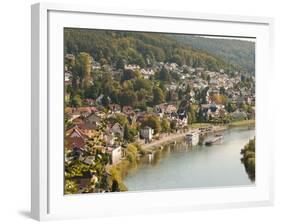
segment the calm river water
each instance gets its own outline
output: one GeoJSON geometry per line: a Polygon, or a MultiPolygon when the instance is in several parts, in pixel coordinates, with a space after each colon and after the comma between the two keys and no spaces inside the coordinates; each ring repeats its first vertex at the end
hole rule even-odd
{"type": "MultiPolygon", "coordinates": [[[[247,142],[254,137],[255,133],[254,127],[242,127],[238,128],[233,128],[222,132],[223,136],[223,143],[210,146],[203,145],[192,147],[188,147],[185,141],[179,142],[177,144],[165,146],[163,150],[155,153],[153,159],[149,161],[148,157],[143,158],[138,166],[138,168],[130,172],[124,181],[129,191],[168,189],[183,188],[206,187],[231,186],[254,184],[249,179],[244,167],[240,160],[241,156],[240,151],[247,142]]],[[[212,135],[206,137],[211,139],[212,135]]]]}

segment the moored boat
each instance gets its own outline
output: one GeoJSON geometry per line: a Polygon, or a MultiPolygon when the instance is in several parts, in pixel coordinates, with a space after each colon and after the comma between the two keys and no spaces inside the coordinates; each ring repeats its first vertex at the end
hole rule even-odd
{"type": "Polygon", "coordinates": [[[221,143],[222,138],[223,140],[223,135],[220,134],[216,134],[215,137],[205,142],[205,145],[209,146],[214,144],[217,143],[221,143]]]}

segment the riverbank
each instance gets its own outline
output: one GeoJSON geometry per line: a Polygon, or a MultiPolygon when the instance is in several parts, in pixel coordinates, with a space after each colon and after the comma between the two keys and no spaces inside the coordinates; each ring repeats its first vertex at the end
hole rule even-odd
{"type": "Polygon", "coordinates": [[[156,140],[151,141],[153,142],[148,143],[144,143],[140,144],[141,148],[144,150],[148,150],[172,143],[177,140],[182,139],[184,138],[187,133],[193,131],[198,131],[200,127],[201,128],[205,128],[212,127],[210,131],[207,131],[207,133],[212,133],[223,131],[229,128],[244,126],[254,126],[255,124],[255,120],[245,120],[241,121],[236,121],[229,124],[217,125],[215,125],[211,123],[197,123],[190,125],[191,128],[187,131],[183,131],[176,133],[165,134],[164,136],[160,136],[160,139],[156,140]]]}
{"type": "Polygon", "coordinates": [[[143,144],[140,145],[143,150],[146,150],[154,148],[162,145],[171,143],[177,140],[184,138],[188,131],[184,131],[186,132],[174,133],[168,134],[164,136],[161,137],[161,139],[152,141],[151,143],[143,144]]]}
{"type": "Polygon", "coordinates": [[[241,151],[242,156],[241,161],[244,163],[245,169],[250,179],[253,181],[255,180],[255,144],[255,138],[251,140],[244,146],[244,147],[241,151]]]}
{"type": "Polygon", "coordinates": [[[232,122],[227,126],[231,127],[235,127],[246,126],[255,126],[255,120],[243,120],[241,121],[236,121],[232,122]]]}

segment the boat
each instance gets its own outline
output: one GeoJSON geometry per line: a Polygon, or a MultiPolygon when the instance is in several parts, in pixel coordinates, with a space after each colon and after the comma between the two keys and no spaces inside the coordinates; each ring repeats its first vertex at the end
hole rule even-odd
{"type": "Polygon", "coordinates": [[[215,137],[210,140],[206,141],[205,144],[205,145],[209,146],[215,144],[216,143],[220,143],[223,138],[223,135],[219,134],[216,134],[215,137]]]}
{"type": "Polygon", "coordinates": [[[198,144],[199,142],[199,132],[191,132],[186,135],[186,139],[189,145],[194,146],[198,144]]]}

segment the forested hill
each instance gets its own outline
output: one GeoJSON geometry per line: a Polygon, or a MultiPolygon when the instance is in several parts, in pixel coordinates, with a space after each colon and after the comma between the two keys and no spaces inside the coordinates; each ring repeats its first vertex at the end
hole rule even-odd
{"type": "Polygon", "coordinates": [[[253,74],[255,73],[255,43],[250,41],[245,41],[234,39],[215,39],[189,35],[169,35],[169,37],[174,38],[181,43],[187,44],[191,46],[196,49],[199,49],[222,58],[228,62],[235,65],[240,66],[247,72],[253,74]]]}
{"type": "Polygon", "coordinates": [[[65,53],[71,53],[76,55],[80,52],[87,52],[97,61],[113,64],[121,60],[131,64],[137,64],[143,67],[149,66],[154,62],[174,62],[180,65],[184,64],[196,67],[203,67],[206,69],[213,71],[218,71],[219,69],[232,70],[237,68],[219,57],[198,49],[195,49],[189,45],[178,41],[172,37],[164,34],[153,33],[118,31],[110,31],[66,28],[64,33],[65,49],[65,53]]]}

